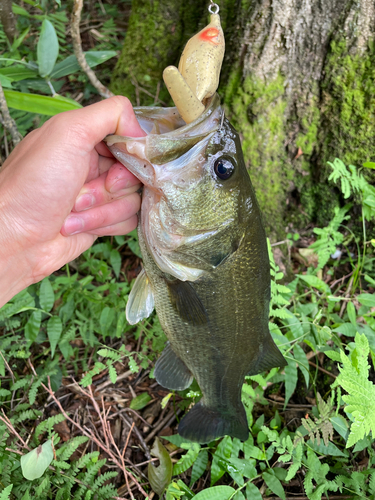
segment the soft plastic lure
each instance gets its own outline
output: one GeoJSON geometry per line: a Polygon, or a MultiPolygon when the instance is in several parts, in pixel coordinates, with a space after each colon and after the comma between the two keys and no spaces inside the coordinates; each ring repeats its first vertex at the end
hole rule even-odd
{"type": "Polygon", "coordinates": [[[211,16],[211,22],[202,30],[191,38],[188,42],[182,54],[178,68],[174,66],[168,66],[164,71],[163,75],[164,81],[175,104],[181,116],[186,123],[190,123],[199,117],[203,113],[207,99],[214,95],[218,86],[221,68],[225,50],[225,41],[223,31],[221,27],[220,18],[216,11],[211,16]]]}

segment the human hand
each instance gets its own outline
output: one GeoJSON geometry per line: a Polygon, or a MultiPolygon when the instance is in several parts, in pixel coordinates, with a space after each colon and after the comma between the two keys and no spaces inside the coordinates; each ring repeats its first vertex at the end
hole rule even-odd
{"type": "Polygon", "coordinates": [[[25,287],[42,279],[75,258],[92,245],[97,236],[125,234],[137,226],[137,213],[140,207],[139,180],[116,161],[102,141],[105,136],[112,133],[137,137],[145,135],[137,122],[130,102],[124,97],[114,97],[82,109],[63,113],[53,117],[40,128],[30,133],[15,149],[4,164],[0,172],[0,306],[25,287]]]}

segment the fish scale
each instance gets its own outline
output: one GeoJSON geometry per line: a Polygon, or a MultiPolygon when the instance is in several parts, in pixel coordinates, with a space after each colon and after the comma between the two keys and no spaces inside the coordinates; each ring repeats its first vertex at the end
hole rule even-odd
{"type": "MultiPolygon", "coordinates": [[[[249,434],[245,411],[241,401],[241,390],[245,375],[258,373],[276,366],[285,366],[286,362],[271,337],[268,327],[268,318],[270,295],[270,275],[267,245],[260,212],[252,185],[244,163],[239,137],[228,121],[224,119],[218,96],[214,95],[203,114],[196,122],[162,134],[163,152],[168,140],[168,134],[172,134],[170,161],[165,163],[153,162],[153,158],[159,158],[157,136],[153,135],[137,139],[124,138],[110,143],[110,149],[119,160],[145,184],[138,231],[145,271],[138,278],[140,286],[134,285],[127,308],[127,318],[132,324],[151,314],[154,305],[169,342],[156,364],[154,373],[157,381],[170,390],[185,390],[195,377],[202,392],[202,399],[184,416],[179,425],[179,432],[184,438],[203,443],[227,434],[245,441],[249,434]],[[136,140],[142,145],[144,157],[139,159],[127,150],[127,144],[136,140]],[[222,165],[228,165],[231,174],[226,179],[222,165]],[[144,175],[146,161],[148,173],[153,168],[154,176],[144,175]],[[186,148],[187,136],[191,137],[191,149],[186,148]],[[179,151],[178,134],[184,138],[179,151]],[[138,295],[142,300],[135,300],[133,292],[138,295]],[[207,128],[207,119],[212,125],[207,128]]],[[[170,108],[171,130],[176,120],[176,108],[170,108]]],[[[164,108],[161,115],[164,122],[168,120],[168,112],[164,108]]],[[[142,126],[142,111],[136,111],[142,126]]],[[[157,121],[157,109],[152,114],[157,121]]]]}

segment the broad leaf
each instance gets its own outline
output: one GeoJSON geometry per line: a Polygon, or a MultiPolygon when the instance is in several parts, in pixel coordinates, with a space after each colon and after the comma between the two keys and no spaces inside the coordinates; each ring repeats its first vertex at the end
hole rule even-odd
{"type": "Polygon", "coordinates": [[[130,408],[134,410],[140,410],[144,408],[149,402],[152,398],[147,392],[143,392],[145,393],[142,393],[132,400],[130,404],[130,408]]]}
{"type": "Polygon", "coordinates": [[[48,76],[52,71],[55,65],[56,60],[58,56],[59,50],[59,45],[57,36],[54,27],[50,21],[44,18],[42,25],[41,31],[37,46],[37,57],[39,69],[39,74],[43,77],[48,76]]]}
{"type": "Polygon", "coordinates": [[[54,457],[52,445],[52,441],[50,439],[42,445],[40,445],[35,449],[25,455],[22,456],[20,461],[21,463],[22,474],[26,479],[31,481],[35,479],[40,478],[51,463],[54,457]]]}
{"type": "Polygon", "coordinates": [[[356,298],[361,304],[370,307],[375,307],[375,295],[371,294],[363,293],[365,294],[359,294],[356,298]]]}
{"type": "Polygon", "coordinates": [[[330,287],[323,281],[315,276],[309,275],[301,275],[299,274],[295,276],[297,276],[308,285],[313,288],[315,288],[321,292],[323,293],[330,294],[331,292],[330,287]]]}
{"type": "Polygon", "coordinates": [[[262,500],[262,496],[258,488],[252,483],[248,483],[246,486],[246,495],[247,499],[256,500],[262,500]]]}
{"type": "Polygon", "coordinates": [[[71,99],[65,98],[57,95],[53,97],[39,95],[37,94],[25,93],[9,90],[4,90],[4,94],[7,102],[8,107],[24,111],[52,116],[62,112],[74,109],[78,109],[82,107],[80,104],[71,99]]]}
{"type": "Polygon", "coordinates": [[[59,316],[52,316],[48,321],[47,326],[47,330],[48,338],[50,342],[51,350],[51,357],[53,358],[55,351],[57,345],[60,339],[62,331],[62,324],[61,320],[59,316]]]}
{"type": "Polygon", "coordinates": [[[25,338],[31,343],[35,341],[38,335],[40,327],[41,321],[41,312],[42,311],[38,310],[37,311],[33,311],[33,312],[29,318],[25,326],[25,338]]]}
{"type": "Polygon", "coordinates": [[[151,463],[148,464],[148,478],[152,489],[160,496],[164,493],[163,492],[170,482],[172,477],[172,473],[173,467],[171,459],[168,452],[164,446],[163,446],[157,437],[151,450],[151,455],[158,458],[160,463],[158,467],[156,467],[151,463]]]}
{"type": "Polygon", "coordinates": [[[203,475],[206,469],[208,461],[208,454],[207,450],[201,450],[193,465],[192,470],[190,483],[190,487],[203,475]]]}
{"type": "Polygon", "coordinates": [[[40,306],[44,311],[48,312],[52,309],[54,302],[54,292],[52,288],[52,286],[48,278],[44,278],[40,285],[39,298],[40,306]]]}
{"type": "Polygon", "coordinates": [[[215,486],[201,491],[193,498],[196,500],[229,500],[235,492],[234,488],[227,486],[221,485],[223,486],[215,486]]]}
{"type": "MultiPolygon", "coordinates": [[[[56,64],[50,76],[51,78],[56,79],[63,77],[81,70],[75,55],[71,55],[62,61],[56,64]]],[[[117,55],[117,51],[89,51],[84,53],[86,61],[91,68],[103,63],[104,62],[117,55]]]]}
{"type": "Polygon", "coordinates": [[[263,472],[262,476],[267,485],[276,496],[285,500],[285,492],[283,487],[279,479],[273,474],[269,472],[263,472]]]}

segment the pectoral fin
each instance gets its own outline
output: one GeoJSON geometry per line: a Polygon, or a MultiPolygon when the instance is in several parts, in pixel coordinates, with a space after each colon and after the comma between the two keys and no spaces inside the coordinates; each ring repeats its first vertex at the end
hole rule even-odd
{"type": "Polygon", "coordinates": [[[154,373],[157,382],[164,387],[170,390],[183,390],[189,387],[193,381],[193,377],[183,361],[175,354],[169,342],[168,343],[156,363],[154,373]]]}
{"type": "Polygon", "coordinates": [[[208,322],[208,315],[206,310],[195,290],[191,283],[187,281],[182,281],[176,280],[171,282],[167,282],[169,294],[172,306],[173,306],[183,321],[187,322],[193,326],[196,326],[204,324],[208,322]]]}
{"type": "Polygon", "coordinates": [[[143,269],[137,278],[130,293],[126,308],[126,318],[130,324],[135,324],[151,315],[154,308],[154,298],[152,289],[145,270],[143,269]]]}

